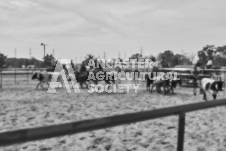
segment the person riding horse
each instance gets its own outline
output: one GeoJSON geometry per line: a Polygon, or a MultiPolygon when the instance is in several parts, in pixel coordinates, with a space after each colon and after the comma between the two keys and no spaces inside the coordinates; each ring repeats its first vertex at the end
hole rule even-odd
{"type": "Polygon", "coordinates": [[[193,89],[193,94],[196,95],[196,90],[198,87],[198,81],[197,83],[198,79],[198,75],[199,73],[198,69],[201,65],[201,63],[197,62],[194,68],[193,75],[193,87],[194,91],[193,89]]]}

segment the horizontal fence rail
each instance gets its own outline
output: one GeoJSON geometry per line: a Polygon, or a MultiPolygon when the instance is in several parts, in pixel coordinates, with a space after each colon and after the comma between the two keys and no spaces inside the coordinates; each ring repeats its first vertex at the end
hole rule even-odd
{"type": "Polygon", "coordinates": [[[32,85],[34,84],[31,78],[34,72],[40,71],[44,71],[47,69],[45,68],[1,68],[0,71],[0,89],[1,89],[6,85],[32,85]]]}
{"type": "Polygon", "coordinates": [[[221,99],[212,101],[196,103],[165,108],[148,111],[144,111],[140,112],[113,116],[95,119],[81,121],[75,122],[56,125],[42,127],[34,128],[24,129],[13,131],[0,133],[0,146],[12,145],[13,144],[27,142],[31,141],[44,139],[73,134],[106,128],[116,126],[138,122],[159,118],[169,116],[175,115],[179,115],[178,146],[178,151],[183,150],[184,129],[185,123],[185,113],[199,110],[206,109],[226,105],[226,99],[221,99]]]}

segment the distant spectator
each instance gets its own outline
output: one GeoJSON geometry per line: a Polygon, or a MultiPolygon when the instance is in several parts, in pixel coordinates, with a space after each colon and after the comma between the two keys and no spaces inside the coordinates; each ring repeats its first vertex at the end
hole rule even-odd
{"type": "Polygon", "coordinates": [[[207,69],[211,69],[213,65],[213,62],[211,57],[209,57],[209,59],[206,65],[206,67],[207,69]]]}
{"type": "Polygon", "coordinates": [[[162,59],[161,63],[160,63],[162,68],[168,68],[169,66],[167,62],[165,61],[165,57],[162,57],[162,59]]]}

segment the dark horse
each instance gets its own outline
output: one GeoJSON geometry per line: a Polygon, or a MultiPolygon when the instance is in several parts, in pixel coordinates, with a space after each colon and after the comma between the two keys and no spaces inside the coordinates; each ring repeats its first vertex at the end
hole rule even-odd
{"type": "Polygon", "coordinates": [[[88,89],[88,86],[87,81],[89,76],[89,72],[87,71],[82,72],[76,71],[75,72],[75,76],[76,80],[80,85],[81,88],[83,88],[83,86],[85,83],[88,89]]]}
{"type": "Polygon", "coordinates": [[[81,88],[83,88],[83,84],[87,84],[86,85],[88,89],[88,86],[87,81],[89,76],[89,72],[88,72],[86,67],[84,63],[82,63],[80,67],[79,72],[78,70],[74,72],[75,74],[76,81],[79,83],[81,88]]]}
{"type": "Polygon", "coordinates": [[[115,85],[115,80],[114,76],[115,78],[114,72],[108,72],[101,69],[96,68],[94,69],[93,70],[89,72],[89,79],[88,79],[89,81],[95,83],[93,84],[98,84],[98,82],[103,81],[105,81],[106,84],[110,84],[114,83],[115,85]]]}
{"type": "MultiPolygon", "coordinates": [[[[167,77],[165,73],[164,73],[162,77],[163,78],[157,77],[155,78],[153,82],[151,79],[152,85],[151,89],[150,87],[149,89],[151,93],[152,91],[154,86],[156,86],[156,89],[158,93],[161,93],[161,88],[162,86],[164,90],[164,94],[166,94],[170,92],[171,91],[173,95],[174,93],[175,95],[174,90],[177,86],[177,84],[181,85],[181,79],[179,75],[179,79],[176,78],[178,77],[173,74],[172,74],[171,78],[167,77]]],[[[153,76],[153,73],[150,75],[153,76]]]]}
{"type": "Polygon", "coordinates": [[[98,64],[98,60],[96,58],[95,63],[95,68],[92,68],[90,72],[89,71],[89,76],[88,81],[91,82],[92,82],[97,85],[100,81],[105,81],[106,84],[115,84],[115,75],[116,71],[111,71],[109,72],[104,70],[102,66],[98,65],[100,66],[96,65],[98,64]]]}

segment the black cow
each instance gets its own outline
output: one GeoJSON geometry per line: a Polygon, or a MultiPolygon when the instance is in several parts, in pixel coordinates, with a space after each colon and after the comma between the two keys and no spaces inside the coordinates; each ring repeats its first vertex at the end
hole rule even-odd
{"type": "Polygon", "coordinates": [[[147,91],[150,91],[150,86],[153,85],[154,81],[153,77],[154,79],[154,75],[152,71],[151,74],[145,74],[146,86],[147,91]]]}
{"type": "MultiPolygon", "coordinates": [[[[161,88],[162,86],[164,90],[164,94],[166,94],[170,92],[171,91],[173,95],[174,93],[174,88],[176,88],[177,84],[180,84],[181,86],[181,81],[180,77],[179,79],[175,79],[178,78],[172,74],[171,77],[167,77],[165,73],[160,77],[160,76],[155,78],[152,82],[152,80],[150,80],[150,83],[153,83],[151,88],[150,91],[151,93],[152,91],[154,86],[156,86],[156,91],[159,93],[161,93],[161,88]]],[[[148,82],[147,85],[149,84],[148,82]]]]}

